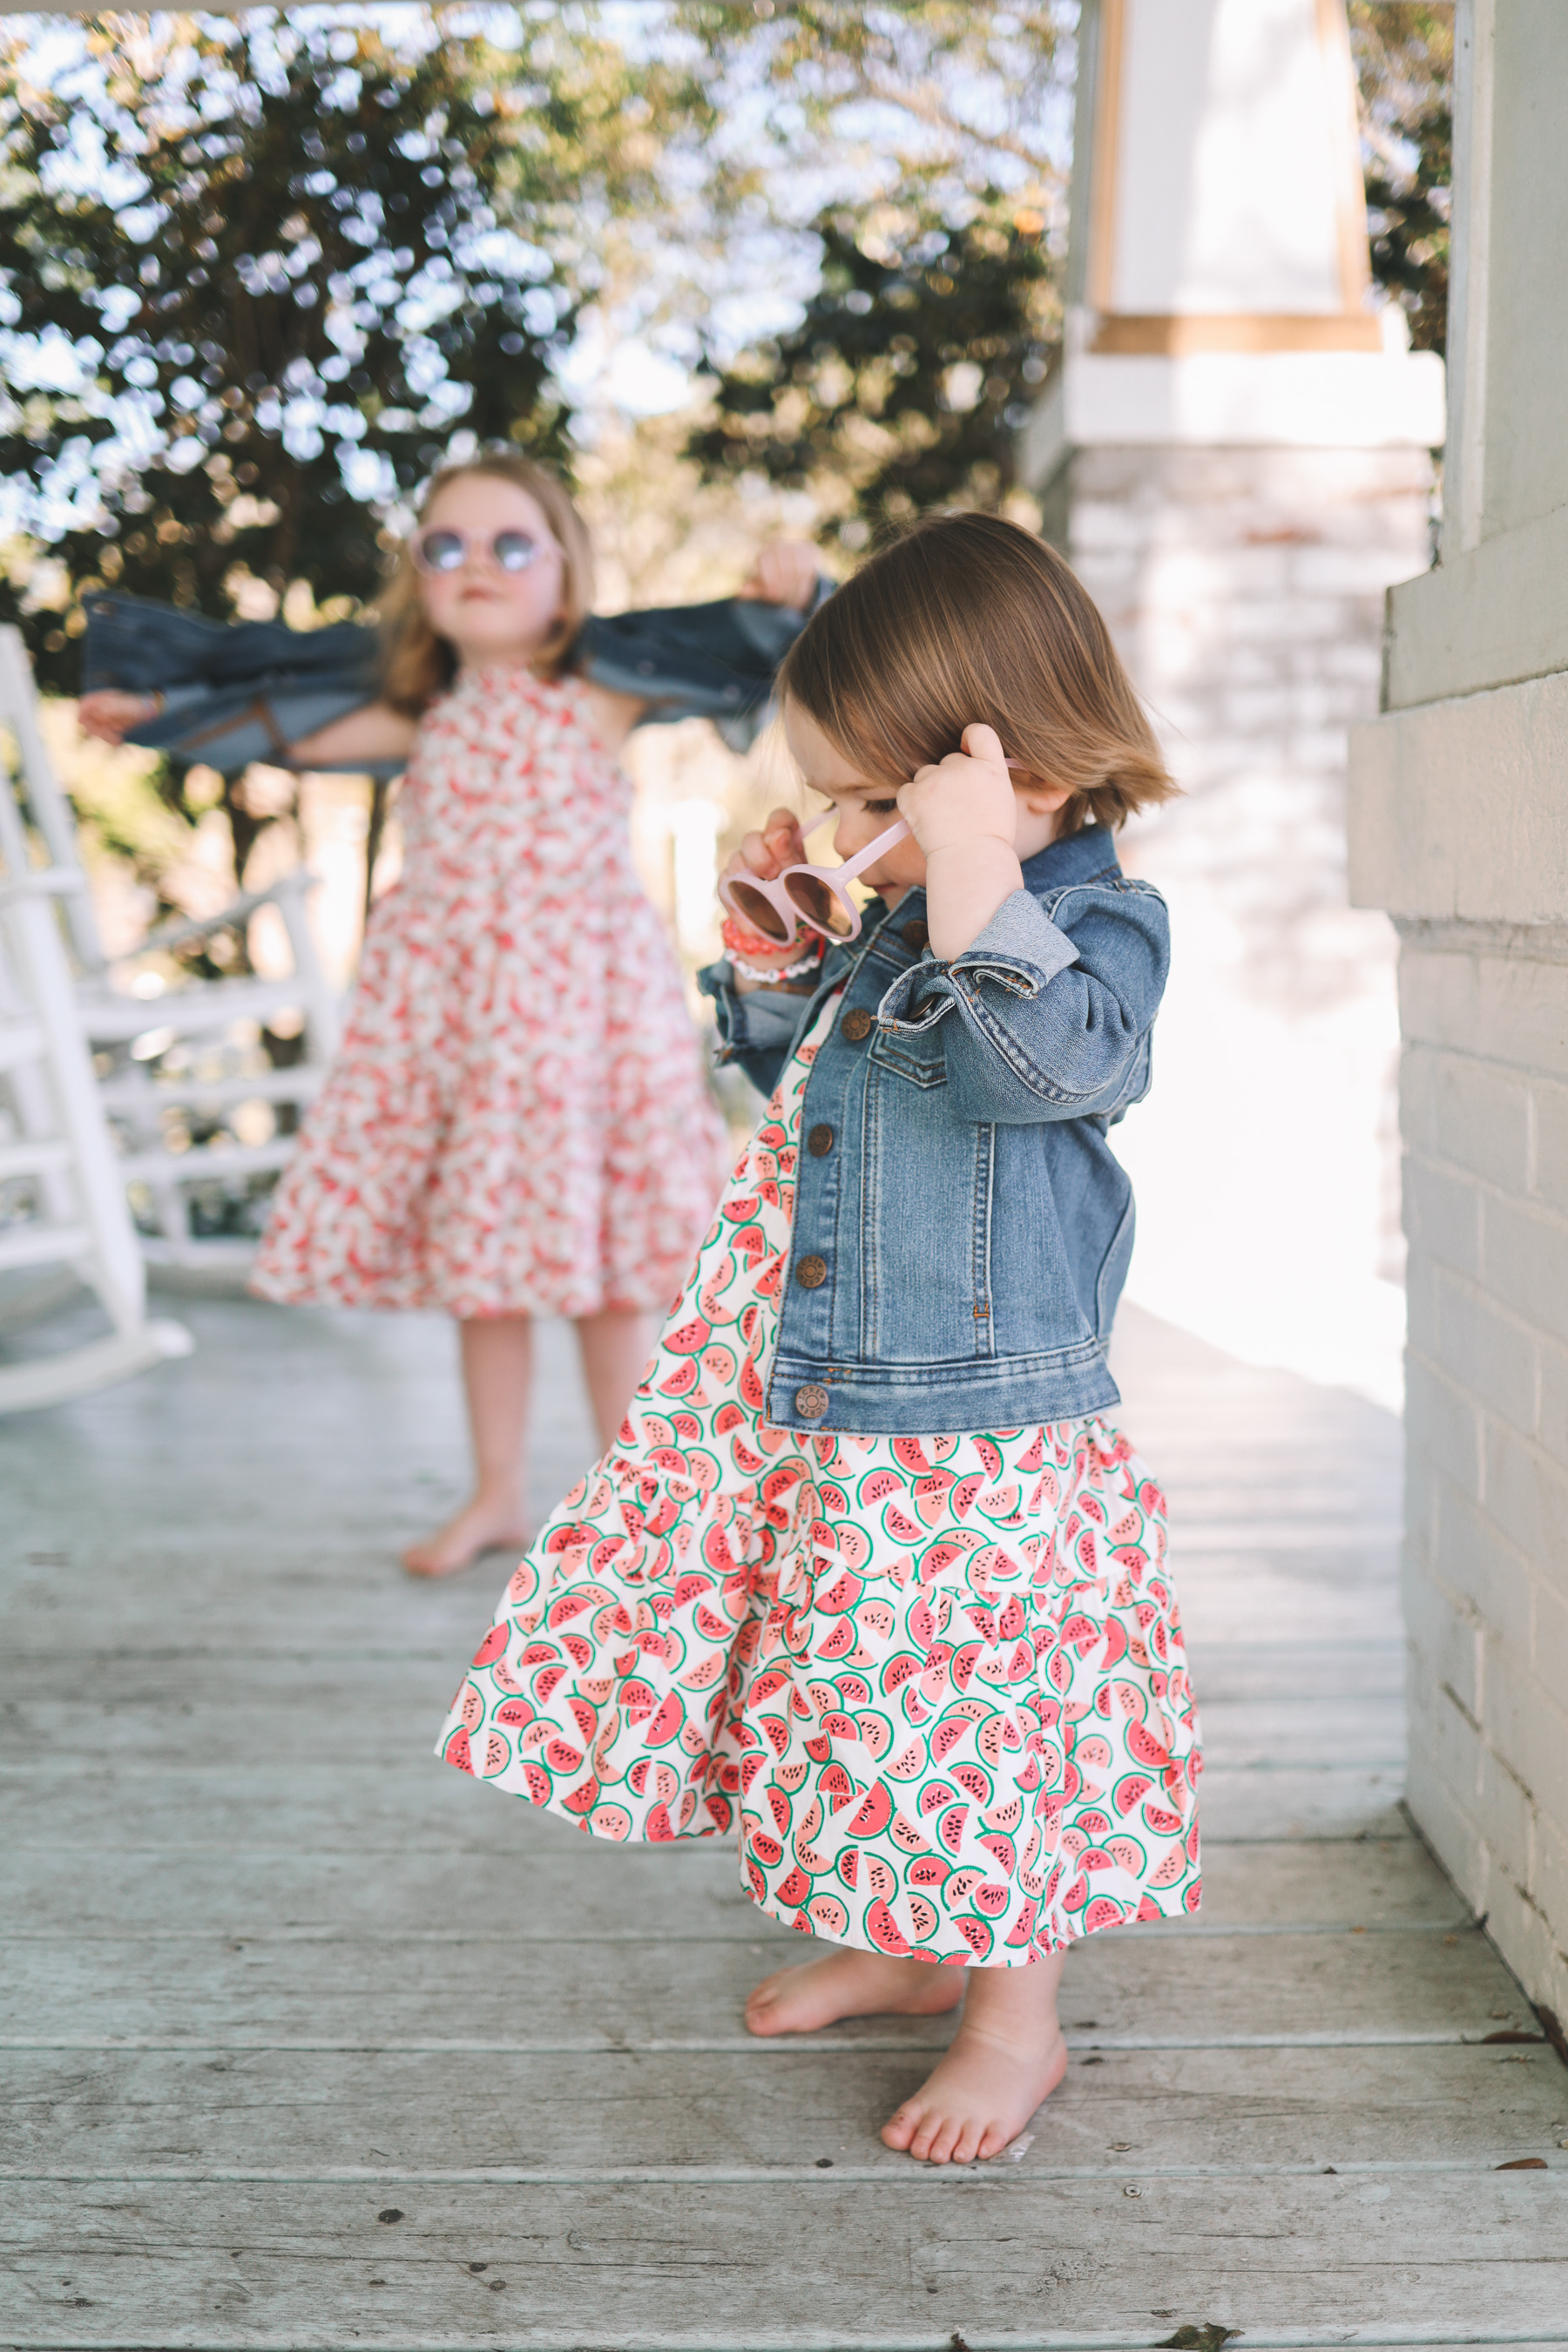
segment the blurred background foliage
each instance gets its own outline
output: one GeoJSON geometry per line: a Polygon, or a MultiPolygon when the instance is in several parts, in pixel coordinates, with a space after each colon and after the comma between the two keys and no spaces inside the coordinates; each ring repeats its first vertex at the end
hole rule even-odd
{"type": "Polygon", "coordinates": [[[1415,349],[1444,352],[1447,340],[1452,133],[1454,6],[1424,0],[1350,0],[1351,35],[1360,89],[1373,280],[1405,308],[1415,349]]]}
{"type": "MultiPolygon", "coordinates": [[[[303,627],[368,607],[420,482],[440,457],[502,440],[555,459],[574,479],[596,535],[604,604],[721,593],[739,580],[758,538],[781,528],[815,537],[841,569],[890,521],[954,502],[1034,515],[1011,477],[1012,443],[1059,341],[1076,7],[920,0],[854,9],[780,0],[524,1],[523,5],[100,17],[75,28],[10,17],[0,34],[0,615],[20,622],[47,689],[74,693],[83,591],[109,585],[222,617],[277,613],[303,627]]],[[[1417,345],[1441,346],[1446,320],[1452,6],[1352,0],[1375,280],[1406,310],[1417,345]]],[[[162,906],[189,901],[179,836],[211,858],[217,821],[233,880],[250,880],[253,850],[299,809],[275,772],[226,780],[142,760],[129,782],[94,760],[70,776],[90,833],[162,906]]]]}

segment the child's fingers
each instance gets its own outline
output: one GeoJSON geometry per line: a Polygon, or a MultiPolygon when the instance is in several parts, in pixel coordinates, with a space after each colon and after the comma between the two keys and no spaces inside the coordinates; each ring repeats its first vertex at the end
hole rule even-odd
{"type": "Polygon", "coordinates": [[[782,855],[780,842],[753,829],[744,836],[740,847],[726,869],[728,873],[773,879],[789,860],[786,845],[782,855]]]}
{"type": "Polygon", "coordinates": [[[805,856],[805,841],[801,826],[795,813],[786,809],[774,809],[764,822],[763,834],[770,848],[782,863],[803,862],[805,856]]]}
{"type": "Polygon", "coordinates": [[[737,593],[741,599],[770,602],[804,608],[815,592],[817,572],[816,551],[805,542],[777,541],[760,551],[748,578],[737,593]]]}
{"type": "Polygon", "coordinates": [[[962,739],[962,750],[966,756],[988,764],[1004,765],[1005,761],[1002,743],[996,731],[985,722],[973,722],[965,728],[962,739]]]}

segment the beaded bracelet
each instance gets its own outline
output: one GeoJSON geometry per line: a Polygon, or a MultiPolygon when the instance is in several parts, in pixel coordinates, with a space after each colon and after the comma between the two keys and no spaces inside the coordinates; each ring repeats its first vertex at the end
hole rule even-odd
{"type": "Polygon", "coordinates": [[[820,961],[819,953],[809,955],[785,967],[760,967],[745,961],[732,948],[728,958],[732,970],[742,976],[757,981],[787,981],[815,971],[820,961]]]}
{"type": "Polygon", "coordinates": [[[776,952],[780,942],[766,936],[731,916],[726,916],[721,926],[721,935],[726,949],[743,955],[776,952]]]}

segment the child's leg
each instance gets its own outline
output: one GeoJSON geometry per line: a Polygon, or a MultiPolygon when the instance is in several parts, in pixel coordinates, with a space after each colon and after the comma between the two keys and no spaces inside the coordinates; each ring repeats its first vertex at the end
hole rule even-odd
{"type": "Polygon", "coordinates": [[[964,2013],[953,2042],[919,2092],[901,2105],[881,2133],[885,2144],[923,2160],[964,2162],[995,2156],[1016,2136],[1066,2074],[1068,2059],[1056,2005],[1066,1955],[1058,1953],[1026,1968],[968,1969],[964,2013]]]}
{"type": "Polygon", "coordinates": [[[927,2161],[967,2161],[994,2155],[1014,2138],[1066,2073],[1067,2053],[1057,2019],[1057,1998],[1065,1956],[1058,1954],[1025,1968],[956,1969],[840,1947],[817,1960],[774,1974],[755,1990],[747,2006],[746,2024],[754,2034],[817,2031],[840,2018],[876,2013],[927,2014],[952,2009],[963,1997],[966,2011],[952,2043],[919,2092],[902,2105],[882,2131],[885,2143],[927,2161]]]}
{"type": "Polygon", "coordinates": [[[652,1318],[641,1312],[608,1309],[576,1319],[584,1377],[602,1448],[606,1451],[615,1444],[629,1402],[646,1369],[653,1348],[652,1318]]]}
{"type": "Polygon", "coordinates": [[[453,1519],[429,1538],[408,1548],[403,1564],[416,1575],[442,1576],[465,1568],[487,1548],[526,1544],[522,1487],[523,1448],[532,1371],[532,1326],[526,1316],[502,1316],[462,1321],[459,1326],[461,1357],[476,1472],[476,1492],[453,1519]]]}

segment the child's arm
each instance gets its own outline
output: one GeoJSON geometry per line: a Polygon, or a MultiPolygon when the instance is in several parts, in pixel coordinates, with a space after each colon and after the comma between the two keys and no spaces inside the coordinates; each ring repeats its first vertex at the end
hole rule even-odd
{"type": "Polygon", "coordinates": [[[1013,844],[1017,795],[990,729],[971,729],[964,737],[967,752],[921,772],[898,799],[927,856],[928,920],[932,957],[896,981],[878,1011],[882,1028],[921,1033],[942,1022],[948,1105],[963,1119],[1022,1123],[1120,1112],[1147,1088],[1148,1039],[1169,970],[1168,918],[1157,893],[1122,881],[1119,868],[1061,893],[1050,916],[1026,887],[1013,844]]]}
{"type": "MultiPolygon", "coordinates": [[[[815,992],[822,967],[815,961],[810,972],[785,979],[781,969],[802,962],[813,944],[805,935],[786,948],[752,950],[745,960],[766,977],[748,977],[726,961],[698,972],[699,987],[715,1001],[717,1023],[723,1043],[722,1062],[736,1062],[763,1096],[771,1096],[797,1034],[805,1002],[815,992]]],[[[786,865],[803,862],[805,854],[797,817],[789,810],[774,809],[760,832],[749,833],[726,866],[725,875],[752,874],[773,879],[786,865]]]]}
{"type": "Polygon", "coordinates": [[[380,701],[366,704],[290,744],[293,758],[300,767],[351,769],[360,760],[371,765],[408,758],[416,740],[417,721],[380,701]]]}

